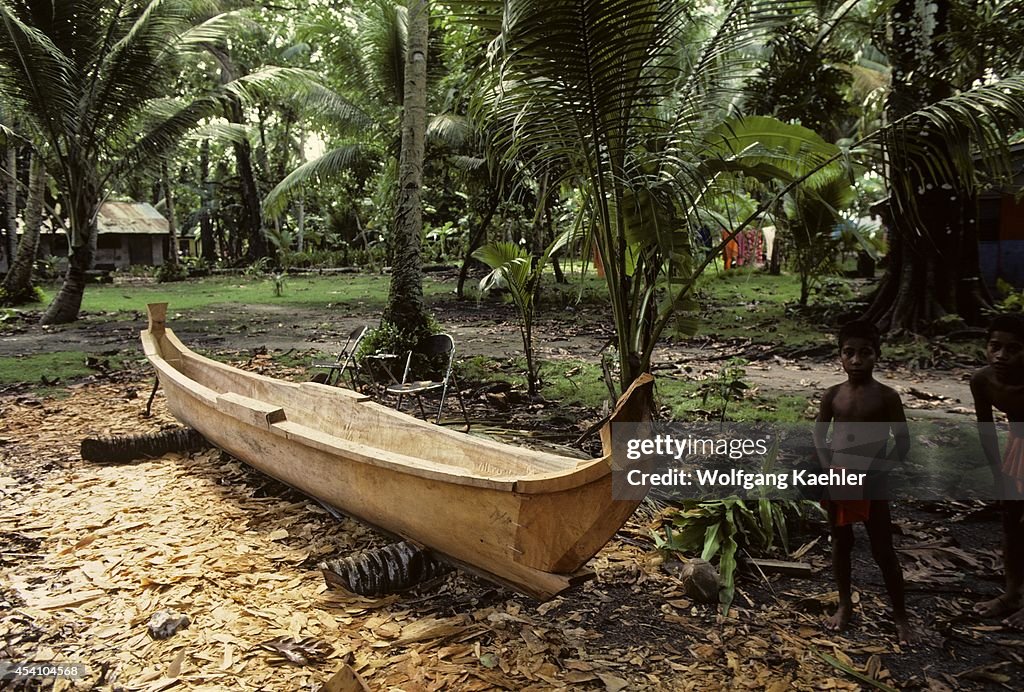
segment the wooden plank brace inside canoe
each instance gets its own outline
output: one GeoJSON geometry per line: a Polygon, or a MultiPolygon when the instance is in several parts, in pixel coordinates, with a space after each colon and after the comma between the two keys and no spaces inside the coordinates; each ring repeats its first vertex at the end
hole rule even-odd
{"type": "Polygon", "coordinates": [[[264,429],[269,429],[272,424],[285,421],[286,417],[284,409],[280,407],[232,392],[217,395],[216,408],[222,412],[254,426],[264,429]]]}

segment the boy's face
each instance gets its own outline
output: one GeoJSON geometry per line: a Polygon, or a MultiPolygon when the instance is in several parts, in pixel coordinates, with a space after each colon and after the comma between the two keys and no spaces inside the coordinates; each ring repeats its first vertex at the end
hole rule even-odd
{"type": "Polygon", "coordinates": [[[1019,336],[1009,332],[993,331],[989,337],[986,348],[988,361],[999,380],[1016,382],[1024,379],[1024,343],[1019,336]]]}
{"type": "Polygon", "coordinates": [[[841,365],[851,381],[867,380],[871,377],[878,356],[871,340],[859,337],[850,337],[843,342],[840,349],[841,365]]]}

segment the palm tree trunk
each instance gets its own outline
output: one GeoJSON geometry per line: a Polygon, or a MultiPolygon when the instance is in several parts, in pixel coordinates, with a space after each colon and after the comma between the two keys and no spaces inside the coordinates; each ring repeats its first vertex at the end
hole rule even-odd
{"type": "MultiPolygon", "coordinates": [[[[234,143],[237,172],[240,180],[242,201],[242,220],[243,230],[249,240],[248,250],[245,256],[248,261],[252,262],[261,258],[270,256],[269,247],[264,230],[260,200],[252,160],[252,149],[247,139],[234,143]]],[[[229,114],[229,121],[239,124],[243,122],[241,105],[233,98],[229,114]]]]}
{"type": "Polygon", "coordinates": [[[58,293],[40,320],[40,324],[65,324],[77,320],[84,294],[86,272],[91,266],[93,259],[93,249],[88,245],[83,245],[71,251],[68,258],[68,266],[64,280],[58,293]]]}
{"type": "MultiPolygon", "coordinates": [[[[887,143],[890,195],[884,217],[891,238],[888,268],[864,318],[877,324],[882,331],[897,330],[922,331],[928,324],[949,315],[957,315],[969,324],[981,324],[990,300],[979,277],[977,217],[973,192],[968,185],[944,185],[933,172],[940,162],[950,167],[958,141],[937,141],[933,136],[927,162],[894,140],[887,143]]],[[[892,22],[897,39],[893,53],[893,87],[886,108],[892,121],[951,94],[949,82],[933,77],[949,67],[951,57],[942,50],[941,36],[947,27],[950,10],[949,0],[937,0],[928,17],[922,17],[919,2],[901,0],[892,7],[892,22]]]]}
{"type": "MultiPolygon", "coordinates": [[[[247,261],[252,262],[261,258],[270,256],[269,247],[263,226],[262,210],[252,162],[252,148],[247,138],[233,144],[236,161],[236,171],[240,180],[242,209],[240,224],[242,233],[248,238],[249,243],[245,256],[247,261]]],[[[236,78],[236,67],[228,52],[219,47],[207,45],[207,49],[219,63],[221,85],[226,84],[236,78]]],[[[244,114],[238,97],[230,96],[225,114],[230,123],[244,124],[244,114]]]]}
{"type": "Polygon", "coordinates": [[[178,242],[173,193],[166,163],[162,163],[161,168],[163,183],[164,200],[168,225],[168,252],[165,259],[166,263],[172,266],[178,266],[178,242]]]}
{"type": "Polygon", "coordinates": [[[23,232],[15,258],[5,278],[0,290],[4,305],[18,305],[38,299],[32,284],[32,271],[38,248],[47,177],[43,158],[37,154],[32,156],[30,168],[29,190],[25,208],[23,232]]]}
{"type": "Polygon", "coordinates": [[[392,231],[393,265],[388,302],[384,315],[384,321],[401,326],[403,331],[413,335],[421,335],[427,332],[427,323],[422,290],[422,207],[421,200],[426,122],[427,70],[427,47],[429,35],[429,0],[408,0],[408,32],[402,120],[402,141],[399,168],[399,184],[395,221],[392,231]]]}
{"type": "Polygon", "coordinates": [[[65,324],[77,320],[84,293],[87,271],[92,267],[96,246],[97,218],[100,202],[99,186],[85,175],[75,176],[71,174],[65,187],[75,192],[68,202],[68,220],[71,232],[68,265],[63,284],[40,320],[41,324],[65,324]]]}
{"type": "MultiPolygon", "coordinates": [[[[296,248],[299,253],[303,252],[304,248],[305,205],[305,193],[302,191],[296,203],[297,231],[296,248]]],[[[306,137],[305,130],[300,127],[299,134],[299,158],[300,164],[305,161],[305,147],[306,137]]]]}
{"type": "Polygon", "coordinates": [[[16,252],[17,242],[17,148],[10,142],[6,145],[5,170],[2,178],[6,186],[5,241],[5,253],[10,265],[13,264],[16,252]]]}
{"type": "Polygon", "coordinates": [[[217,257],[211,207],[212,192],[209,180],[209,166],[210,144],[208,139],[204,139],[200,149],[200,160],[199,167],[200,183],[199,187],[200,201],[200,214],[199,219],[201,250],[201,257],[211,264],[216,261],[217,257]]]}

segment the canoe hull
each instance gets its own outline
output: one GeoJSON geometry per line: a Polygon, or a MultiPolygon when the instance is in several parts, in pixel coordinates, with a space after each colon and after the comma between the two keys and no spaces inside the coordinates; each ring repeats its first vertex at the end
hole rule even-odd
{"type": "MultiPolygon", "coordinates": [[[[571,476],[553,474],[545,493],[525,483],[530,492],[519,492],[516,478],[486,478],[470,481],[449,475],[442,464],[427,468],[403,466],[401,457],[360,444],[347,444],[328,433],[290,419],[288,408],[233,392],[213,391],[187,377],[179,359],[202,359],[181,346],[170,331],[149,330],[142,335],[147,354],[157,369],[170,411],[177,419],[201,432],[212,443],[259,470],[347,514],[393,534],[416,541],[489,578],[543,601],[579,581],[579,571],[625,522],[639,502],[613,500],[610,469],[581,462],[583,481],[571,476]]],[[[338,390],[337,407],[382,407],[338,390]]],[[[392,417],[419,432],[420,421],[385,408],[378,415],[392,417]]],[[[282,384],[296,390],[322,392],[307,385],[282,384]]],[[[434,432],[425,427],[419,434],[426,440],[434,432]]],[[[492,442],[480,454],[494,454],[492,442]]],[[[507,447],[510,456],[520,448],[507,447]]],[[[238,370],[238,377],[253,376],[238,370]]]]}

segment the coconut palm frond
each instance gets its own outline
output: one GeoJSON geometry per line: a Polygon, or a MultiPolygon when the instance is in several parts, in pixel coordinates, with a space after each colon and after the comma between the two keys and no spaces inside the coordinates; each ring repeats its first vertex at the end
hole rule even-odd
{"type": "Polygon", "coordinates": [[[840,164],[834,163],[841,150],[835,145],[827,142],[813,131],[798,125],[781,122],[773,118],[761,116],[749,116],[726,120],[708,134],[702,155],[704,167],[710,172],[731,171],[763,179],[792,180],[821,166],[831,164],[837,169],[840,164]]]}
{"type": "Polygon", "coordinates": [[[62,122],[75,117],[78,100],[70,76],[76,70],[73,61],[56,46],[52,38],[37,27],[26,24],[12,6],[4,0],[0,0],[0,23],[3,31],[0,43],[0,64],[8,69],[0,69],[0,87],[6,98],[18,103],[20,107],[31,113],[34,120],[44,127],[46,137],[52,140],[60,129],[62,122]]]}
{"type": "Polygon", "coordinates": [[[809,8],[812,3],[807,0],[733,0],[724,10],[717,22],[711,24],[709,35],[699,46],[691,63],[685,67],[679,88],[680,102],[671,130],[684,139],[694,136],[710,115],[728,110],[733,98],[758,65],[758,49],[767,39],[771,32],[809,8]]]}
{"type": "Polygon", "coordinates": [[[178,36],[177,45],[183,51],[195,50],[203,52],[208,44],[220,45],[228,38],[243,31],[257,32],[264,30],[245,10],[234,10],[218,13],[202,22],[190,27],[178,36]]]}
{"type": "Polygon", "coordinates": [[[467,117],[449,113],[443,113],[432,118],[427,125],[426,136],[428,140],[450,149],[460,149],[470,144],[476,137],[476,132],[471,121],[467,117]]]}
{"type": "Polygon", "coordinates": [[[289,102],[301,111],[314,114],[339,128],[342,133],[360,131],[371,127],[375,122],[375,118],[352,100],[317,82],[307,82],[289,96],[289,102]]]}
{"type": "Polygon", "coordinates": [[[240,99],[244,103],[257,103],[274,100],[296,91],[303,92],[307,90],[318,81],[318,76],[314,71],[304,68],[273,66],[268,66],[233,80],[224,85],[225,91],[240,99]]]}
{"type": "Polygon", "coordinates": [[[175,38],[188,29],[191,12],[190,4],[181,0],[163,2],[149,2],[139,14],[112,18],[109,34],[114,41],[108,49],[101,44],[97,46],[91,73],[83,87],[83,109],[96,143],[103,142],[124,130],[137,110],[143,108],[147,100],[163,91],[164,80],[173,74],[172,66],[177,54],[175,38]]]}
{"type": "Polygon", "coordinates": [[[974,181],[979,161],[988,176],[1009,177],[1013,172],[1010,144],[1024,129],[1024,76],[1015,76],[992,84],[981,86],[939,101],[880,130],[870,138],[901,154],[902,159],[911,161],[920,173],[959,188],[967,181],[974,181]]]}
{"type": "Polygon", "coordinates": [[[103,184],[111,180],[116,180],[132,169],[146,167],[177,146],[183,138],[203,120],[214,116],[221,112],[223,102],[215,96],[203,96],[181,107],[172,115],[162,120],[133,142],[115,163],[110,166],[106,174],[101,180],[103,184]]]}
{"type": "Polygon", "coordinates": [[[352,168],[379,160],[380,152],[371,146],[359,142],[338,147],[311,161],[305,163],[294,170],[272,189],[263,202],[264,211],[271,216],[276,216],[282,213],[290,200],[302,192],[303,186],[312,180],[326,180],[352,168]]]}
{"type": "Polygon", "coordinates": [[[201,125],[192,130],[188,135],[189,139],[196,142],[207,140],[224,143],[236,143],[251,140],[255,134],[251,126],[244,124],[230,122],[222,118],[217,118],[201,125]]]}
{"type": "Polygon", "coordinates": [[[224,85],[223,90],[247,103],[259,103],[269,101],[286,103],[304,112],[316,114],[340,126],[342,130],[354,131],[366,128],[373,123],[373,118],[350,100],[323,85],[318,75],[312,70],[292,67],[268,66],[238,78],[224,85]]]}
{"type": "Polygon", "coordinates": [[[658,103],[673,78],[662,69],[662,61],[670,56],[678,11],[672,2],[617,0],[587,3],[581,11],[576,2],[533,2],[522,0],[506,3],[503,32],[493,47],[501,80],[493,88],[486,106],[494,111],[498,121],[506,125],[493,140],[498,149],[514,155],[526,146],[565,157],[582,148],[584,159],[596,164],[595,153],[606,150],[610,159],[619,156],[632,141],[632,130],[646,109],[658,103]],[[520,137],[528,130],[529,138],[520,137]]]}
{"type": "Polygon", "coordinates": [[[450,163],[455,167],[460,170],[468,172],[475,172],[487,168],[488,162],[486,158],[479,156],[454,155],[449,159],[450,163]]]}
{"type": "Polygon", "coordinates": [[[363,67],[368,70],[366,75],[378,90],[377,99],[399,105],[403,103],[407,32],[407,12],[405,6],[390,0],[375,0],[364,16],[365,23],[359,33],[358,41],[366,61],[363,67]]]}
{"type": "Polygon", "coordinates": [[[11,143],[16,143],[17,146],[20,146],[31,143],[31,140],[23,134],[0,122],[0,146],[7,146],[11,143]]]}

